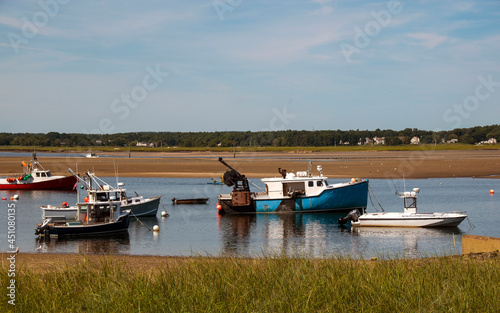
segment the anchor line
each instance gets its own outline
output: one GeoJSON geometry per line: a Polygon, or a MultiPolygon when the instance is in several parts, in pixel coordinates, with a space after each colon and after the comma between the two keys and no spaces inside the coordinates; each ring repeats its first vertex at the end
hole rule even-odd
{"type": "Polygon", "coordinates": [[[374,198],[380,207],[382,211],[382,212],[386,212],[385,211],[382,206],[379,202],[374,193],[371,187],[371,186],[368,185],[368,186],[370,190],[373,195],[374,198]]]}
{"type": "Polygon", "coordinates": [[[160,199],[160,203],[162,206],[164,210],[168,217],[168,215],[169,215],[166,209],[161,200],[161,197],[160,199]]]}
{"type": "Polygon", "coordinates": [[[368,195],[370,200],[370,202],[373,208],[378,212],[378,210],[375,206],[372,199],[370,192],[368,195]]]}
{"type": "Polygon", "coordinates": [[[468,216],[466,217],[468,222],[470,226],[470,227],[475,228],[475,227],[474,223],[473,225],[468,216]]]}
{"type": "Polygon", "coordinates": [[[139,223],[145,227],[150,231],[152,230],[144,224],[131,210],[130,213],[130,214],[134,216],[139,223]]]}
{"type": "Polygon", "coordinates": [[[393,179],[391,179],[391,181],[394,187],[396,196],[399,194],[399,193],[393,179]]]}

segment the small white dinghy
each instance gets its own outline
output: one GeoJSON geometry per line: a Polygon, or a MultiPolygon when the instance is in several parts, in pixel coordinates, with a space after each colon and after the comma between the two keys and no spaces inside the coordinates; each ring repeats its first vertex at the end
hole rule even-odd
{"type": "Polygon", "coordinates": [[[344,218],[339,219],[339,224],[344,224],[350,220],[352,227],[456,227],[468,216],[459,212],[417,213],[417,195],[420,190],[419,188],[414,188],[413,191],[409,191],[398,194],[404,201],[404,213],[393,212],[371,213],[365,213],[360,215],[358,210],[353,210],[344,218]]]}

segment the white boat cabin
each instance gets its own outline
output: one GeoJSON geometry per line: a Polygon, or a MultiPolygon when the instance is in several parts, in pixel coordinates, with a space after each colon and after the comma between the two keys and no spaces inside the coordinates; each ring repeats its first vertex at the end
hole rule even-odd
{"type": "Polygon", "coordinates": [[[108,185],[105,185],[100,187],[102,188],[90,190],[88,192],[88,201],[91,202],[101,202],[114,201],[118,200],[127,199],[126,194],[124,189],[117,189],[113,188],[108,185]]]}
{"type": "Polygon", "coordinates": [[[36,168],[34,169],[33,169],[31,173],[32,177],[41,178],[52,177],[52,175],[50,171],[48,170],[40,170],[36,168]]]}
{"type": "Polygon", "coordinates": [[[416,214],[417,212],[417,194],[420,190],[420,188],[413,188],[413,190],[411,191],[406,191],[402,193],[398,194],[400,198],[403,198],[404,202],[404,214],[416,214]]]}
{"type": "Polygon", "coordinates": [[[328,185],[327,177],[319,176],[309,176],[307,172],[297,172],[296,174],[292,173],[287,173],[285,178],[267,178],[262,180],[266,187],[265,193],[271,198],[275,198],[292,197],[298,195],[312,196],[319,195],[324,190],[332,187],[328,185]]]}

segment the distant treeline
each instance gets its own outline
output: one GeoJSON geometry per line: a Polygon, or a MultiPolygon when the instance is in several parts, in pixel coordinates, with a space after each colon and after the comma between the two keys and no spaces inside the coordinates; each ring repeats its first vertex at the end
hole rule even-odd
{"type": "Polygon", "coordinates": [[[140,143],[160,147],[174,146],[181,147],[231,147],[235,146],[242,147],[272,146],[279,147],[308,146],[312,147],[367,144],[376,144],[369,141],[375,138],[384,138],[383,144],[391,146],[411,144],[411,138],[418,137],[420,144],[424,144],[448,142],[454,139],[460,143],[469,144],[474,144],[493,138],[500,142],[500,125],[495,125],[456,129],[449,131],[430,131],[408,128],[398,131],[389,129],[385,130],[319,130],[315,131],[295,130],[252,132],[227,131],[223,132],[139,132],[108,134],[86,134],[50,132],[45,134],[37,133],[0,133],[0,145],[72,147],[83,146],[113,146],[117,147],[134,146],[140,143]]]}

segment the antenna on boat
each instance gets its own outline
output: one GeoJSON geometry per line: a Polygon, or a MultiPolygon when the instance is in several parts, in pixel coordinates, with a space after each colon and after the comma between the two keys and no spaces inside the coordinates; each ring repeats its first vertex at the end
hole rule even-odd
{"type": "Polygon", "coordinates": [[[115,173],[116,185],[118,188],[118,170],[117,166],[115,162],[115,160],[113,160],[114,167],[115,173]]]}
{"type": "Polygon", "coordinates": [[[404,192],[406,192],[405,180],[405,176],[403,172],[403,178],[404,188],[404,192]]]}

